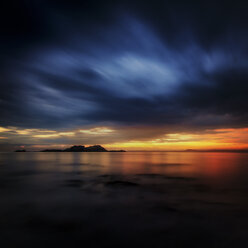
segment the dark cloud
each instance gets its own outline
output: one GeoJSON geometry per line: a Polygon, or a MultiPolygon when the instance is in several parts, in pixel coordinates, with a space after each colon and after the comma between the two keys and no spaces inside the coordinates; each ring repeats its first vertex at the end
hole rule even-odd
{"type": "Polygon", "coordinates": [[[247,31],[248,25],[247,6],[242,0],[232,3],[220,1],[203,1],[199,2],[191,1],[137,1],[13,1],[1,7],[1,31],[0,108],[1,112],[0,125],[35,128],[65,128],[106,123],[122,125],[159,125],[176,126],[181,125],[185,128],[197,128],[246,126],[248,121],[247,108],[248,79],[247,68],[248,42],[247,31]]]}

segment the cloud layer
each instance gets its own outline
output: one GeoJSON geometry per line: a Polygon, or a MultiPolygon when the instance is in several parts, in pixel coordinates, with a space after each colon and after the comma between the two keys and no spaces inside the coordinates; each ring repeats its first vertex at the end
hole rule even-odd
{"type": "Polygon", "coordinates": [[[248,122],[247,107],[248,79],[247,46],[248,42],[247,31],[248,22],[246,14],[247,6],[237,0],[234,5],[202,2],[201,5],[191,2],[186,4],[181,1],[131,1],[80,1],[38,1],[34,3],[19,1],[14,12],[11,6],[6,6],[4,18],[8,25],[3,29],[3,37],[0,78],[1,78],[0,92],[1,126],[6,127],[11,126],[23,128],[70,129],[87,126],[107,126],[111,125],[124,126],[163,126],[164,130],[171,129],[189,130],[226,127],[246,127],[248,122]]]}

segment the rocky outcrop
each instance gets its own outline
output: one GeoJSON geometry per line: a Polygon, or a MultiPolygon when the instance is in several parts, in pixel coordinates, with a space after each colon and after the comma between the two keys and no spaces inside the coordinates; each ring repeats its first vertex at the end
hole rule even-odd
{"type": "Polygon", "coordinates": [[[63,149],[65,150],[50,149],[46,149],[41,152],[108,152],[105,148],[100,145],[95,145],[86,147],[82,145],[75,145],[69,148],[63,149]]]}
{"type": "Polygon", "coordinates": [[[88,152],[107,152],[107,150],[105,148],[100,145],[93,145],[95,146],[90,146],[85,148],[85,151],[88,152]]]}
{"type": "Polygon", "coordinates": [[[79,145],[78,146],[76,145],[73,146],[64,150],[64,152],[85,152],[86,150],[85,146],[79,145]]]}

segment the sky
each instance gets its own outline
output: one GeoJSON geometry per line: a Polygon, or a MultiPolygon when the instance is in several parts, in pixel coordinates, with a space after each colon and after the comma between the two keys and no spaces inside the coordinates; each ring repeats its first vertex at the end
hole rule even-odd
{"type": "Polygon", "coordinates": [[[50,147],[54,148],[67,147],[74,144],[90,145],[100,144],[109,149],[144,150],[222,149],[248,149],[248,103],[247,99],[248,87],[248,4],[243,1],[177,1],[155,0],[151,1],[139,0],[102,1],[26,0],[1,2],[0,18],[0,151],[9,151],[20,148],[31,150],[37,150],[50,147]]]}

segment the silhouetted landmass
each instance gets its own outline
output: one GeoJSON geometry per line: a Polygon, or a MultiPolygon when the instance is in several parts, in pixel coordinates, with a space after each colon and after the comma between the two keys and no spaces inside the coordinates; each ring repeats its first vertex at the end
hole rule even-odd
{"type": "Polygon", "coordinates": [[[79,145],[78,146],[76,145],[73,146],[69,148],[67,148],[63,151],[66,152],[85,152],[86,150],[85,146],[79,145]]]}
{"type": "Polygon", "coordinates": [[[123,150],[113,150],[109,151],[105,149],[105,148],[100,145],[95,145],[86,147],[82,145],[74,145],[73,147],[67,148],[63,150],[57,149],[46,149],[41,151],[44,152],[126,152],[123,150]]]}
{"type": "Polygon", "coordinates": [[[17,150],[14,152],[26,152],[26,150],[24,149],[19,149],[21,150],[17,150]]]}
{"type": "Polygon", "coordinates": [[[99,145],[93,145],[95,146],[90,146],[85,148],[85,151],[88,152],[107,152],[107,150],[103,147],[99,145]]]}

